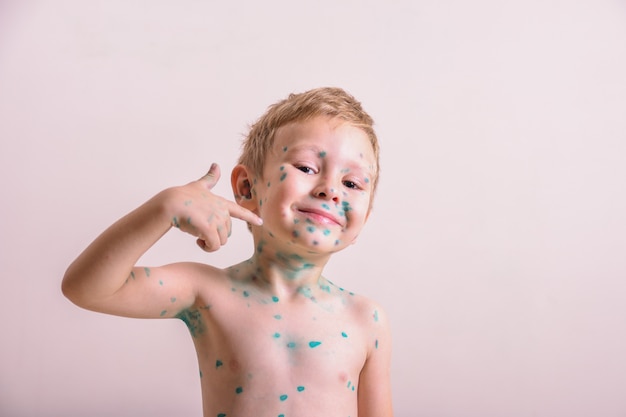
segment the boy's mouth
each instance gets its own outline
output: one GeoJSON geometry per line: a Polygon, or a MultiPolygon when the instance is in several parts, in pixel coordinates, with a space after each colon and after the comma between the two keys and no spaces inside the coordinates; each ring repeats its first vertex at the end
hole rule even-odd
{"type": "Polygon", "coordinates": [[[326,225],[337,225],[343,227],[342,222],[336,217],[327,211],[319,209],[313,208],[296,208],[296,211],[305,215],[307,219],[308,219],[315,223],[326,225]]]}

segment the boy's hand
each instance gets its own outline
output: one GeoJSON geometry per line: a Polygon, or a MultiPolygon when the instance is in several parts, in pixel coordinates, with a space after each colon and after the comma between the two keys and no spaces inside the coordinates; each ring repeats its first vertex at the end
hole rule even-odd
{"type": "Polygon", "coordinates": [[[185,232],[197,237],[197,246],[208,252],[216,251],[225,244],[231,233],[231,216],[256,225],[262,225],[262,220],[256,214],[233,202],[216,195],[211,192],[220,177],[220,170],[218,164],[213,164],[207,174],[200,179],[183,186],[170,189],[169,204],[172,208],[172,226],[180,229],[185,232]]]}

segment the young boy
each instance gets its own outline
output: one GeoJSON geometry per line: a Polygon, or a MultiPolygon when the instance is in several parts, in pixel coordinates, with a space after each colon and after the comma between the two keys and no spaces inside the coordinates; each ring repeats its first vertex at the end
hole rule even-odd
{"type": "Polygon", "coordinates": [[[322,88],[290,96],[272,106],[251,128],[238,164],[231,173],[235,203],[210,192],[221,176],[216,163],[203,178],[183,186],[166,189],[108,228],[69,267],[63,280],[63,293],[78,306],[95,311],[137,318],[179,318],[187,324],[196,348],[201,377],[204,417],[392,417],[390,382],[391,339],[388,324],[381,308],[370,300],[341,289],[321,274],[331,255],[354,243],[369,216],[378,178],[378,145],[371,118],[363,111],[359,102],[339,88],[322,88]],[[231,228],[231,216],[246,221],[254,239],[255,251],[248,261],[223,269],[196,263],[178,263],[157,267],[134,266],[138,259],[173,226],[196,237],[198,245],[206,251],[215,251],[227,242],[231,228]]]}

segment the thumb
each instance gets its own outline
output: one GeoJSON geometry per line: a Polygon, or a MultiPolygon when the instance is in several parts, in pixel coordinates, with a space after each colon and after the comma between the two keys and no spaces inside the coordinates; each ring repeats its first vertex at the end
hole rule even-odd
{"type": "Polygon", "coordinates": [[[214,163],[213,162],[208,172],[200,179],[208,182],[211,189],[215,184],[216,184],[220,177],[220,169],[218,164],[214,163]]]}

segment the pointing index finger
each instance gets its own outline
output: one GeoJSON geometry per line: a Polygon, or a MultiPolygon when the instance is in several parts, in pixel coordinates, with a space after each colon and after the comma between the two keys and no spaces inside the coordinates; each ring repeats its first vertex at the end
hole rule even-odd
{"type": "Polygon", "coordinates": [[[253,212],[233,202],[229,202],[229,206],[228,209],[231,216],[255,225],[259,226],[263,224],[263,220],[259,216],[253,212]]]}

